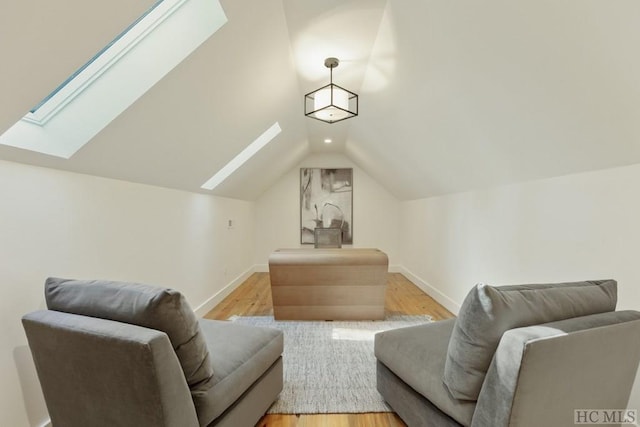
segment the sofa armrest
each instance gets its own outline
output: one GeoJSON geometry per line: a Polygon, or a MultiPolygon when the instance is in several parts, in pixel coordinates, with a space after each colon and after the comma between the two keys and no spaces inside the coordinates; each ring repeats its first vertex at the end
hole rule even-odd
{"type": "Polygon", "coordinates": [[[640,357],[640,311],[619,311],[592,315],[510,330],[503,335],[482,387],[472,421],[472,426],[518,427],[547,425],[574,426],[574,409],[622,409],[626,407],[640,357]]]}

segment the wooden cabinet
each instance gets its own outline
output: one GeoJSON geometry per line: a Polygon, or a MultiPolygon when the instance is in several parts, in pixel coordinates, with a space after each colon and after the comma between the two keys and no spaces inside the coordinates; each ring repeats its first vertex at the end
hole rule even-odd
{"type": "Polygon", "coordinates": [[[385,253],[377,249],[344,248],[340,249],[280,249],[273,252],[269,258],[269,267],[274,314],[275,319],[282,320],[377,320],[384,319],[384,304],[388,265],[388,258],[385,253]]]}

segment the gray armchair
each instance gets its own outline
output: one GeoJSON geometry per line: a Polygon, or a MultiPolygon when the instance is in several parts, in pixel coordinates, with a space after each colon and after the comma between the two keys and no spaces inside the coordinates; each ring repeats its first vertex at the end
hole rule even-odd
{"type": "MultiPolygon", "coordinates": [[[[625,410],[640,358],[640,311],[615,311],[617,286],[614,280],[571,283],[496,287],[478,285],[469,293],[462,306],[458,318],[379,333],[375,339],[375,352],[377,360],[377,387],[387,402],[409,426],[537,427],[542,426],[574,426],[574,417],[581,417],[575,410],[625,410]]],[[[603,413],[593,412],[592,417],[603,417],[603,413]]]]}
{"type": "Polygon", "coordinates": [[[48,309],[24,315],[23,322],[53,427],[111,427],[116,426],[147,427],[254,426],[276,398],[282,389],[282,364],[283,336],[279,330],[246,326],[223,321],[197,320],[181,294],[176,291],[137,284],[99,281],[86,282],[49,278],[44,286],[48,309]]]}

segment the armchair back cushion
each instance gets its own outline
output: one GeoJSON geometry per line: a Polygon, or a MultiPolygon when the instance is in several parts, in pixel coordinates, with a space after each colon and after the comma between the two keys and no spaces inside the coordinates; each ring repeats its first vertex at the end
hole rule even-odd
{"type": "Polygon", "coordinates": [[[123,322],[161,331],[166,333],[178,358],[191,392],[212,387],[213,370],[207,346],[196,317],[182,294],[174,290],[141,284],[98,280],[87,281],[56,278],[48,278],[45,283],[45,299],[49,309],[64,312],[123,322]]]}
{"type": "Polygon", "coordinates": [[[617,282],[613,280],[601,280],[554,284],[540,284],[494,287],[484,284],[477,284],[465,298],[453,329],[448,348],[443,381],[454,398],[464,400],[477,400],[486,374],[503,333],[511,329],[615,310],[617,299],[617,282]]]}

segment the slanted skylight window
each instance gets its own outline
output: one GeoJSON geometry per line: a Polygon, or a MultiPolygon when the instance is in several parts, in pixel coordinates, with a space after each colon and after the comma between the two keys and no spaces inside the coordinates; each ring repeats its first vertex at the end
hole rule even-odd
{"type": "Polygon", "coordinates": [[[200,187],[204,189],[212,190],[220,184],[240,167],[260,150],[270,142],[282,131],[278,122],[276,122],[243,150],[206,182],[200,187]]]}
{"type": "MultiPolygon", "coordinates": [[[[144,25],[138,25],[140,21],[152,12],[164,0],[159,0],[149,9],[106,46],[55,89],[25,115],[22,119],[38,124],[43,124],[58,108],[62,108],[66,102],[70,101],[77,91],[81,91],[83,86],[89,83],[91,79],[99,76],[106,66],[117,57],[121,50],[112,47],[124,37],[131,40],[135,40],[135,37],[144,29],[144,25]]],[[[128,44],[120,43],[123,48],[128,44]]]]}
{"type": "Polygon", "coordinates": [[[218,0],[161,0],[62,84],[13,126],[0,136],[0,144],[12,146],[64,158],[69,158],[220,28],[228,20],[218,0]]]}

